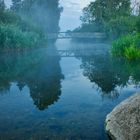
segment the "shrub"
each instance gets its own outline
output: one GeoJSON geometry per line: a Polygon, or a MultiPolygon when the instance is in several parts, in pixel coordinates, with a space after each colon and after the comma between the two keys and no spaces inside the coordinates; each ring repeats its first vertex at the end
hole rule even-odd
{"type": "Polygon", "coordinates": [[[140,49],[135,47],[133,44],[132,46],[131,46],[127,48],[125,48],[124,55],[127,59],[131,60],[135,60],[140,58],[140,49]]]}
{"type": "Polygon", "coordinates": [[[17,15],[9,10],[3,10],[5,11],[1,11],[0,14],[0,23],[3,24],[16,24],[20,22],[21,20],[21,18],[17,15]]]}
{"type": "Polygon", "coordinates": [[[140,57],[140,36],[137,32],[137,34],[131,34],[124,36],[113,42],[113,45],[111,51],[113,55],[117,56],[126,57],[128,59],[133,59],[140,58],[139,55],[140,57]]]}
{"type": "Polygon", "coordinates": [[[21,29],[13,25],[0,25],[0,39],[1,49],[16,49],[31,48],[37,46],[38,43],[40,39],[39,35],[33,32],[22,32],[21,29]]]}

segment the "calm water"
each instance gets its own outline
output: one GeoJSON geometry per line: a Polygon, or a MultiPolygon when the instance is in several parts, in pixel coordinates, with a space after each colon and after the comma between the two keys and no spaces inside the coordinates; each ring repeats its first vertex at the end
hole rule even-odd
{"type": "Polygon", "coordinates": [[[47,48],[19,54],[10,54],[12,55],[5,54],[0,56],[0,139],[3,140],[67,140],[106,140],[107,138],[104,128],[104,121],[107,114],[119,103],[126,98],[139,90],[140,73],[139,75],[140,64],[136,63],[129,63],[121,60],[115,60],[110,57],[109,52],[110,44],[103,42],[95,42],[89,43],[76,42],[69,40],[57,40],[56,45],[51,45],[47,48]],[[73,57],[70,55],[60,54],[60,50],[72,50],[74,53],[73,57]]]}
{"type": "MultiPolygon", "coordinates": [[[[84,41],[82,40],[76,41],[68,39],[60,39],[62,40],[57,40],[55,44],[48,44],[46,48],[44,48],[27,52],[21,53],[0,54],[0,140],[108,140],[104,128],[106,115],[118,104],[122,101],[136,92],[140,91],[140,63],[134,62],[129,62],[122,60],[115,59],[110,56],[110,43],[102,41],[84,41]]],[[[62,31],[76,28],[80,23],[79,18],[82,8],[91,1],[90,0],[84,1],[86,0],[61,0],[60,3],[64,9],[61,15],[60,21],[55,22],[51,21],[50,23],[59,23],[62,31]]]]}

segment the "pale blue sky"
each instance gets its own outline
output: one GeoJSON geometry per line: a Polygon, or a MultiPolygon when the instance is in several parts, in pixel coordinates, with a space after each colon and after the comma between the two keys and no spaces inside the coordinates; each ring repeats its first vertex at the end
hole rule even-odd
{"type": "Polygon", "coordinates": [[[60,0],[60,5],[62,5],[64,9],[63,13],[61,14],[61,18],[60,23],[61,31],[69,30],[69,29],[71,30],[79,26],[80,26],[81,22],[80,21],[80,17],[82,14],[82,9],[87,5],[91,2],[89,1],[94,1],[92,0],[60,0]]]}
{"type": "Polygon", "coordinates": [[[4,0],[6,5],[7,5],[8,8],[11,4],[11,0],[4,0]]]}

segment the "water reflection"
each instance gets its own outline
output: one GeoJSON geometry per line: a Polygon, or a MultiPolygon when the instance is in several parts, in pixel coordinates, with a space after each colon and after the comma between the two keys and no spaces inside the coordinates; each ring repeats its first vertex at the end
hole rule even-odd
{"type": "Polygon", "coordinates": [[[46,48],[35,50],[29,52],[19,53],[1,54],[0,57],[0,101],[0,108],[1,106],[0,115],[0,139],[9,140],[10,138],[23,140],[28,139],[40,140],[49,139],[84,139],[82,140],[94,139],[107,140],[104,129],[104,120],[107,114],[120,102],[139,90],[134,87],[131,88],[131,85],[139,86],[140,75],[139,75],[138,71],[140,67],[139,63],[128,63],[124,61],[120,61],[112,58],[109,54],[109,47],[111,46],[104,43],[89,43],[73,42],[69,40],[58,40],[56,43],[56,49],[54,45],[50,45],[46,48]],[[73,50],[75,55],[72,57],[64,57],[60,58],[59,49],[73,50]],[[110,97],[107,100],[102,100],[104,96],[110,97]],[[117,90],[122,87],[122,94],[117,90]],[[62,73],[65,75],[65,79],[62,80],[64,77],[62,73]],[[109,99],[116,98],[113,101],[109,99]],[[95,84],[95,88],[91,86],[95,84]],[[102,97],[100,93],[103,93],[102,97]]]}
{"type": "MultiPolygon", "coordinates": [[[[13,53],[12,55],[7,54],[5,55],[1,55],[0,58],[0,93],[5,93],[10,92],[11,82],[16,82],[18,87],[20,91],[27,85],[30,91],[30,95],[32,98],[34,103],[37,107],[38,109],[43,110],[53,103],[58,100],[61,93],[61,79],[63,79],[63,75],[61,73],[61,69],[59,63],[60,59],[58,55],[53,56],[49,55],[47,55],[47,49],[42,49],[30,52],[26,52],[17,54],[13,53]]],[[[54,54],[55,52],[56,54],[56,50],[54,46],[51,46],[54,54]]]]}
{"type": "Polygon", "coordinates": [[[91,46],[89,46],[85,44],[87,46],[82,45],[76,48],[76,51],[74,51],[76,57],[82,61],[81,68],[82,70],[83,68],[83,75],[89,79],[92,84],[93,82],[95,86],[96,84],[97,90],[99,90],[102,94],[102,96],[107,96],[112,98],[116,98],[119,96],[120,92],[119,90],[125,87],[127,87],[131,85],[135,85],[135,87],[139,87],[140,85],[140,76],[139,72],[140,68],[140,64],[137,62],[130,62],[123,59],[113,58],[109,52],[111,45],[107,44],[102,44],[98,43],[91,46]]]}

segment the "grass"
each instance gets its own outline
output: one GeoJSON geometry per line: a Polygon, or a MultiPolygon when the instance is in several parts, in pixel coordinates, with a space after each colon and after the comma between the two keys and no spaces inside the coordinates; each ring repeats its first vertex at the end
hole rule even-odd
{"type": "Polygon", "coordinates": [[[136,33],[137,34],[131,34],[123,36],[117,40],[113,42],[112,50],[111,51],[114,56],[123,57],[124,57],[130,60],[140,59],[140,34],[136,33]]]}
{"type": "Polygon", "coordinates": [[[131,45],[133,46],[131,46],[127,48],[125,48],[124,55],[127,59],[132,60],[140,59],[140,49],[135,47],[136,46],[131,45]]]}

